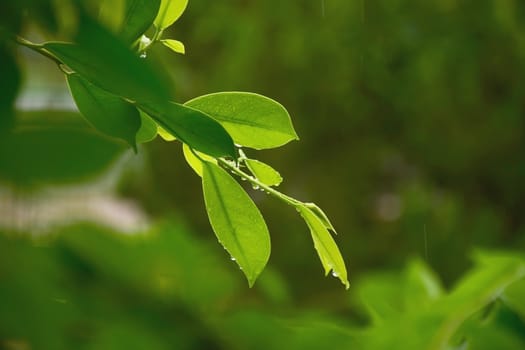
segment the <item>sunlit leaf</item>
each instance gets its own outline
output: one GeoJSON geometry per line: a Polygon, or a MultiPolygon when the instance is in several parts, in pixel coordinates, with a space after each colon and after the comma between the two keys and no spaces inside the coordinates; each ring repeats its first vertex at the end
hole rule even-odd
{"type": "Polygon", "coordinates": [[[160,137],[164,140],[170,142],[176,140],[176,137],[174,136],[170,133],[160,126],[157,126],[157,132],[160,137]]]}
{"type": "Polygon", "coordinates": [[[141,118],[139,112],[134,106],[118,97],[103,90],[90,83],[79,75],[75,73],[67,75],[67,79],[70,90],[80,112],[96,129],[108,135],[122,139],[132,146],[136,151],[136,135],[141,125],[141,118]]]}
{"type": "Polygon", "coordinates": [[[241,268],[248,280],[251,287],[267,263],[270,253],[270,238],[266,224],[260,212],[251,199],[239,184],[225,170],[214,164],[206,162],[203,166],[203,187],[205,202],[210,222],[219,241],[241,268]]]}
{"type": "Polygon", "coordinates": [[[304,206],[299,206],[298,210],[310,229],[314,243],[315,248],[319,256],[325,271],[326,276],[331,270],[333,276],[339,278],[348,290],[350,285],[347,279],[347,273],[344,261],[338,248],[335,242],[322,221],[308,208],[304,206]]]}
{"type": "Polygon", "coordinates": [[[83,28],[78,43],[47,42],[42,46],[74,71],[78,73],[93,84],[114,94],[135,101],[148,102],[168,100],[170,95],[169,89],[152,67],[125,46],[123,42],[114,37],[107,31],[89,22],[83,28]]]}
{"type": "Polygon", "coordinates": [[[274,169],[270,166],[260,161],[253,159],[245,159],[245,163],[248,168],[255,177],[260,181],[265,184],[269,186],[276,186],[280,184],[283,180],[280,174],[274,169]]]}
{"type": "Polygon", "coordinates": [[[204,154],[196,151],[192,151],[188,145],[183,144],[183,152],[185,159],[192,169],[202,178],[203,171],[202,167],[203,167],[201,159],[210,162],[217,164],[215,159],[204,154]],[[199,155],[200,159],[194,154],[196,153],[199,155]]]}
{"type": "Polygon", "coordinates": [[[232,139],[223,127],[216,121],[200,111],[175,103],[168,103],[146,104],[141,104],[138,106],[149,115],[163,128],[180,140],[196,150],[215,157],[220,157],[225,156],[236,157],[236,151],[232,139]]]}
{"type": "Polygon", "coordinates": [[[185,48],[183,43],[177,40],[169,39],[164,39],[166,40],[161,40],[161,41],[165,46],[169,48],[173,51],[177,53],[184,54],[185,52],[185,48]]]}
{"type": "Polygon", "coordinates": [[[274,100],[258,94],[242,92],[222,92],[201,96],[187,102],[185,104],[206,113],[221,123],[228,131],[236,143],[244,146],[259,149],[274,148],[285,144],[290,141],[298,138],[291,122],[290,116],[284,107],[274,100]]]}
{"type": "Polygon", "coordinates": [[[310,209],[312,213],[316,215],[321,221],[325,227],[326,228],[331,231],[335,233],[337,233],[331,222],[328,217],[321,208],[314,203],[304,203],[304,207],[305,206],[310,209]]]}
{"type": "Polygon", "coordinates": [[[119,36],[127,43],[132,43],[144,33],[152,24],[158,12],[161,0],[126,0],[126,6],[119,36]]]}
{"type": "Polygon", "coordinates": [[[136,135],[136,143],[144,143],[154,140],[157,135],[157,125],[154,120],[145,113],[139,110],[140,117],[141,121],[141,125],[136,135]]]}
{"type": "Polygon", "coordinates": [[[156,17],[154,23],[156,27],[162,30],[168,27],[174,23],[182,14],[186,8],[189,0],[161,0],[160,8],[156,17]]]}

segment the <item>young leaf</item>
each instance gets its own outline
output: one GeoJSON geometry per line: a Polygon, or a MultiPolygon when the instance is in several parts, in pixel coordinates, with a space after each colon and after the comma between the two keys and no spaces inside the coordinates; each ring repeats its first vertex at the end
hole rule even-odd
{"type": "Polygon", "coordinates": [[[237,182],[224,170],[217,165],[206,162],[203,165],[203,189],[205,202],[211,225],[219,241],[235,260],[243,271],[248,280],[251,287],[267,263],[270,253],[270,238],[266,224],[260,212],[251,199],[237,182]]]}
{"type": "Polygon", "coordinates": [[[330,221],[328,217],[320,207],[313,203],[304,203],[304,207],[305,206],[311,210],[321,221],[325,227],[326,228],[336,234],[337,234],[336,230],[335,229],[330,221]]]}
{"type": "Polygon", "coordinates": [[[236,159],[236,151],[231,137],[221,125],[213,119],[200,111],[176,103],[168,102],[163,103],[151,104],[139,104],[139,107],[154,119],[163,128],[180,140],[196,150],[214,157],[229,156],[236,159]]]}
{"type": "Polygon", "coordinates": [[[160,0],[127,0],[123,21],[121,27],[120,37],[127,43],[132,43],[150,27],[153,22],[160,7],[160,0]]]}
{"type": "Polygon", "coordinates": [[[283,145],[290,141],[298,138],[291,122],[290,116],[284,107],[274,100],[258,94],[242,92],[221,92],[198,97],[184,103],[209,115],[221,123],[230,134],[237,144],[257,149],[264,149],[278,147],[283,145]]]}
{"type": "Polygon", "coordinates": [[[183,154],[188,164],[195,172],[196,173],[201,177],[203,176],[202,161],[193,153],[196,152],[199,156],[200,158],[212,163],[216,164],[216,160],[215,159],[204,154],[196,151],[192,151],[188,145],[184,144],[183,145],[183,154]]]}
{"type": "Polygon", "coordinates": [[[141,125],[136,135],[136,143],[144,143],[154,140],[157,135],[157,125],[154,120],[145,113],[139,110],[141,121],[141,125]]]}
{"type": "Polygon", "coordinates": [[[122,139],[128,143],[136,150],[136,136],[141,124],[141,119],[138,110],[133,106],[119,97],[97,87],[86,80],[76,73],[67,75],[67,81],[73,98],[81,114],[98,130],[108,135],[122,139]]]}
{"type": "Polygon", "coordinates": [[[325,226],[318,216],[312,212],[312,210],[305,206],[298,206],[298,210],[310,229],[314,243],[315,248],[317,251],[325,271],[326,276],[332,269],[332,275],[339,278],[348,290],[350,285],[347,279],[347,273],[344,261],[338,248],[335,242],[325,226]]]}
{"type": "Polygon", "coordinates": [[[183,43],[177,40],[169,39],[163,39],[165,40],[161,40],[162,44],[169,48],[176,53],[185,54],[185,48],[183,43]]]}
{"type": "Polygon", "coordinates": [[[174,23],[182,14],[187,6],[188,0],[161,0],[161,3],[159,11],[154,21],[154,25],[159,29],[162,30],[168,27],[174,23]]]}
{"type": "Polygon", "coordinates": [[[269,186],[276,186],[280,184],[283,180],[280,174],[274,169],[270,166],[260,161],[252,159],[245,159],[245,163],[248,168],[253,175],[260,181],[265,184],[269,186]]]}
{"type": "Polygon", "coordinates": [[[146,102],[155,102],[169,100],[170,92],[165,82],[145,60],[141,59],[134,53],[120,40],[116,38],[106,30],[88,20],[83,20],[79,36],[79,43],[48,42],[43,44],[43,47],[71,69],[82,76],[93,84],[116,95],[135,101],[146,102]]]}

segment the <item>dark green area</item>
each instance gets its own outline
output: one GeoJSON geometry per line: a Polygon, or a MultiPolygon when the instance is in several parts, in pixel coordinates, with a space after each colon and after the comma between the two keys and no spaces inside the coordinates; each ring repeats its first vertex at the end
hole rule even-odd
{"type": "MultiPolygon", "coordinates": [[[[525,253],[525,101],[525,3],[515,0],[496,0],[258,1],[202,2],[190,0],[186,13],[164,35],[185,42],[186,55],[175,55],[159,45],[151,49],[144,61],[117,39],[120,33],[129,44],[154,16],[135,18],[133,31],[109,34],[95,23],[85,22],[78,36],[83,46],[49,43],[47,48],[97,86],[145,105],[173,96],[177,103],[217,91],[250,91],[271,97],[287,108],[301,140],[275,150],[245,150],[247,157],[260,159],[278,170],[285,180],[278,189],[302,200],[320,205],[339,234],[334,237],[345,259],[351,288],[346,292],[334,277],[325,278],[306,226],[292,209],[256,190],[252,196],[267,221],[272,240],[272,255],[254,289],[248,289],[239,270],[217,242],[207,220],[199,179],[185,163],[179,143],[157,140],[138,149],[148,162],[139,177],[123,177],[119,193],[137,200],[153,219],[153,229],[129,238],[107,229],[80,224],[54,231],[51,236],[30,240],[5,229],[0,236],[0,349],[399,349],[442,349],[446,341],[459,348],[468,342],[471,349],[520,349],[525,347],[525,287],[523,278],[525,253]],[[176,213],[185,219],[165,219],[176,213]],[[478,248],[493,252],[472,254],[478,248]]],[[[126,147],[124,143],[102,136],[73,114],[53,111],[13,113],[14,100],[25,68],[47,58],[29,56],[26,50],[14,51],[10,35],[37,28],[54,40],[75,38],[76,26],[68,33],[56,9],[68,1],[26,0],[0,6],[0,174],[2,186],[11,185],[22,190],[87,180],[109,168],[126,147]]],[[[212,148],[216,154],[232,154],[231,139],[219,137],[212,148]]],[[[92,13],[94,1],[72,1],[84,4],[75,17],[92,13]]],[[[155,128],[145,122],[139,142],[150,138],[155,128]]],[[[209,140],[190,134],[208,152],[209,140]]],[[[203,121],[215,135],[222,135],[223,129],[203,121]]]]}

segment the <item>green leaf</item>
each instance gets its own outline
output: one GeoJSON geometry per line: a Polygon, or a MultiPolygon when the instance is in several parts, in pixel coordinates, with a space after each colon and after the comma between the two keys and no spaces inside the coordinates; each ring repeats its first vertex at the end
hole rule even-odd
{"type": "Polygon", "coordinates": [[[419,259],[413,259],[408,265],[405,272],[403,287],[403,294],[406,307],[419,308],[427,305],[443,296],[444,290],[438,277],[430,268],[426,263],[419,259]]]}
{"type": "Polygon", "coordinates": [[[183,43],[177,40],[169,39],[163,39],[165,40],[161,40],[162,44],[169,48],[176,53],[185,54],[185,48],[183,43]]]}
{"type": "MultiPolygon", "coordinates": [[[[380,326],[371,328],[366,339],[366,345],[362,349],[446,349],[451,348],[451,340],[464,338],[465,334],[462,329],[466,321],[470,320],[504,293],[506,289],[525,277],[525,263],[523,258],[509,254],[482,253],[476,256],[477,265],[461,279],[450,293],[443,295],[438,283],[432,275],[423,277],[426,281],[418,281],[416,286],[410,281],[413,268],[410,266],[404,282],[402,278],[383,280],[383,285],[375,283],[375,289],[378,293],[370,304],[382,299],[384,306],[397,308],[399,312],[387,313],[380,326]],[[395,292],[394,298],[383,292],[389,288],[393,288],[395,292]],[[407,294],[412,294],[414,298],[407,298],[407,294]]],[[[420,277],[428,273],[416,267],[420,277]]]]}
{"type": "Polygon", "coordinates": [[[84,25],[79,38],[79,43],[48,42],[43,44],[43,47],[74,71],[78,73],[93,84],[114,94],[134,101],[147,102],[169,101],[170,93],[166,84],[149,64],[127,48],[124,43],[111,35],[108,31],[89,23],[84,25]]]}
{"type": "Polygon", "coordinates": [[[221,123],[231,135],[235,142],[240,145],[257,149],[264,149],[278,147],[283,145],[290,141],[298,138],[291,122],[290,116],[284,107],[274,100],[258,94],[242,92],[222,92],[201,96],[185,103],[187,105],[206,113],[221,123]]]}
{"type": "Polygon", "coordinates": [[[160,126],[157,126],[157,132],[159,136],[161,136],[162,139],[169,142],[176,140],[176,137],[174,136],[170,133],[160,126]]]}
{"type": "Polygon", "coordinates": [[[344,261],[338,248],[335,242],[325,226],[318,216],[312,212],[312,210],[305,206],[297,206],[298,210],[310,229],[314,244],[325,271],[325,276],[332,270],[332,275],[339,278],[348,290],[350,285],[347,279],[347,273],[344,261]]]}
{"type": "Polygon", "coordinates": [[[265,184],[269,186],[276,186],[280,184],[283,180],[280,174],[274,169],[270,166],[260,161],[252,159],[245,159],[244,161],[246,165],[252,174],[260,181],[265,184]]]}
{"type": "Polygon", "coordinates": [[[183,144],[183,154],[188,164],[201,178],[203,175],[203,167],[202,162],[194,153],[194,152],[198,154],[200,158],[212,163],[216,164],[217,162],[215,159],[204,154],[196,151],[192,151],[188,145],[183,144]]]}
{"type": "Polygon", "coordinates": [[[154,25],[159,29],[162,30],[168,27],[174,23],[182,14],[186,8],[188,0],[161,0],[161,4],[157,15],[154,21],[154,25]]]}
{"type": "Polygon", "coordinates": [[[225,170],[214,164],[206,162],[203,166],[203,189],[205,202],[211,225],[219,241],[235,260],[247,278],[251,287],[267,263],[270,253],[270,238],[266,224],[260,212],[251,199],[242,188],[225,170]]]}
{"type": "Polygon", "coordinates": [[[25,186],[33,186],[43,184],[58,184],[88,179],[99,174],[110,167],[125,148],[123,144],[102,135],[86,125],[79,114],[50,111],[40,111],[38,112],[25,112],[24,117],[39,115],[45,116],[45,127],[41,126],[42,122],[25,126],[17,131],[3,136],[0,140],[0,178],[14,184],[25,186]],[[73,125],[55,122],[49,120],[70,120],[74,118],[83,122],[73,125]]]}
{"type": "Polygon", "coordinates": [[[120,37],[127,43],[132,43],[144,33],[152,24],[157,14],[160,7],[160,0],[126,0],[126,7],[123,20],[121,27],[120,37]]]}
{"type": "Polygon", "coordinates": [[[141,125],[136,135],[136,143],[144,143],[154,140],[157,135],[157,125],[154,120],[145,113],[139,110],[140,117],[141,121],[141,125]]]}
{"type": "Polygon", "coordinates": [[[214,157],[218,157],[229,156],[236,159],[236,151],[232,140],[230,136],[220,124],[205,114],[196,110],[176,103],[166,102],[167,103],[149,104],[141,104],[138,106],[147,113],[162,127],[181,141],[187,144],[193,149],[214,157]]]}
{"type": "Polygon", "coordinates": [[[325,227],[326,228],[336,234],[338,234],[327,216],[322,209],[315,204],[313,203],[304,203],[304,207],[305,206],[311,210],[321,221],[325,227]]]}
{"type": "Polygon", "coordinates": [[[72,95],[81,114],[98,130],[108,135],[122,139],[132,146],[136,152],[136,135],[141,125],[141,118],[139,112],[134,106],[123,100],[119,97],[97,87],[81,77],[79,74],[74,73],[67,75],[67,81],[72,95]]]}

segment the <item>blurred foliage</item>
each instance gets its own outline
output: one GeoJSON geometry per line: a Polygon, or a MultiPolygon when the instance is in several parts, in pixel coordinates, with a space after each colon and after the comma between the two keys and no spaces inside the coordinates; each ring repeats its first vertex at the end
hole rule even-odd
{"type": "Polygon", "coordinates": [[[200,239],[178,220],[170,219],[160,223],[150,231],[127,236],[93,225],[76,225],[57,231],[55,237],[43,237],[32,241],[9,232],[0,235],[0,340],[0,344],[6,349],[265,349],[313,349],[326,348],[343,349],[357,347],[361,349],[439,349],[472,341],[475,349],[519,349],[525,345],[525,315],[521,307],[511,301],[524,299],[522,284],[525,273],[525,256],[506,253],[477,253],[475,267],[449,292],[444,291],[436,277],[421,260],[412,260],[402,272],[371,274],[358,283],[357,293],[352,292],[340,315],[330,314],[319,308],[297,307],[290,295],[289,285],[275,269],[264,271],[254,289],[247,289],[242,278],[211,242],[200,239]],[[368,326],[358,325],[357,319],[350,314],[350,305],[368,314],[372,321],[368,326]],[[500,299],[502,291],[509,294],[500,299]]]}
{"type": "MultiPolygon", "coordinates": [[[[210,92],[226,90],[250,90],[279,100],[290,111],[302,143],[289,144],[283,152],[263,151],[262,160],[271,164],[294,183],[282,182],[283,191],[320,204],[332,219],[353,286],[346,294],[335,281],[324,282],[303,223],[258,192],[252,195],[265,214],[274,243],[270,265],[254,288],[247,290],[234,266],[216,242],[204,217],[198,177],[185,166],[182,153],[175,145],[157,140],[138,151],[147,155],[150,165],[141,179],[124,177],[120,193],[138,199],[155,219],[178,211],[193,230],[172,219],[157,225],[148,233],[129,238],[96,226],[77,225],[31,243],[8,232],[0,237],[0,348],[12,349],[108,349],[221,348],[244,349],[321,348],[398,349],[443,348],[449,339],[453,346],[477,349],[520,349],[525,347],[525,286],[523,278],[525,219],[525,125],[523,97],[525,90],[525,3],[517,0],[417,1],[406,0],[346,1],[234,1],[218,2],[191,1],[170,34],[185,43],[185,56],[173,57],[165,47],[154,47],[149,58],[165,67],[165,74],[175,81],[177,102],[210,92]],[[508,253],[480,253],[469,259],[474,247],[501,249],[508,253]]],[[[2,137],[2,179],[26,179],[15,186],[34,185],[40,171],[79,179],[76,170],[105,168],[93,153],[110,155],[125,147],[96,135],[96,141],[84,148],[86,156],[54,163],[42,159],[24,169],[25,178],[6,174],[4,170],[15,171],[3,159],[16,159],[18,148],[2,137]]],[[[31,31],[26,18],[35,19],[41,31],[52,36],[67,32],[67,21],[53,9],[69,1],[27,0],[0,4],[0,24],[11,31],[31,31]],[[30,3],[34,11],[23,11],[30,3]]],[[[26,119],[12,107],[21,81],[22,52],[14,53],[3,29],[0,33],[0,54],[2,83],[0,129],[24,126],[26,119]]],[[[36,143],[24,146],[57,156],[59,150],[47,152],[36,143]]],[[[44,121],[56,120],[53,112],[45,114],[44,121]]]]}
{"type": "MultiPolygon", "coordinates": [[[[520,1],[505,0],[461,1],[439,0],[420,2],[407,0],[282,2],[270,1],[235,1],[215,3],[190,2],[187,11],[173,31],[175,35],[186,43],[186,56],[169,59],[181,100],[212,90],[246,90],[258,92],[277,99],[289,110],[301,139],[300,143],[290,144],[284,154],[268,151],[262,160],[274,165],[286,178],[301,179],[292,183],[283,182],[284,189],[300,198],[310,198],[324,208],[341,234],[338,241],[354,275],[373,267],[401,266],[408,255],[418,255],[427,259],[449,286],[468,266],[468,253],[474,246],[499,247],[512,246],[524,249],[525,167],[525,124],[523,99],[525,66],[525,4],[520,1]]],[[[273,229],[282,231],[272,257],[296,272],[308,264],[306,243],[295,237],[303,226],[290,224],[291,216],[276,215],[280,208],[260,197],[273,219],[273,229]],[[293,255],[279,247],[295,246],[293,255]]],[[[180,187],[169,193],[174,205],[187,207],[187,201],[179,201],[180,187]]],[[[162,177],[170,170],[158,169],[156,179],[169,189],[162,177]]],[[[163,147],[159,145],[152,152],[162,160],[163,147]]]]}

